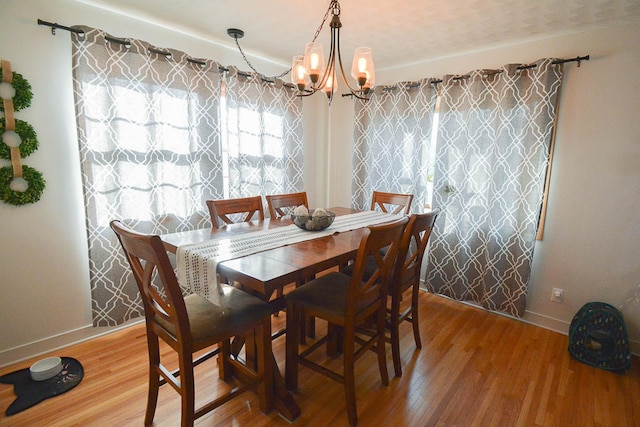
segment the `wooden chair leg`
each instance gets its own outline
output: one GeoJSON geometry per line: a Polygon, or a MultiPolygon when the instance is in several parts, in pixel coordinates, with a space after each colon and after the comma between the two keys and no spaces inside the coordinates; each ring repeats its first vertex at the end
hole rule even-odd
{"type": "Polygon", "coordinates": [[[262,374],[263,380],[258,387],[258,392],[261,411],[266,414],[271,411],[274,405],[274,364],[272,359],[271,340],[271,323],[267,319],[256,332],[257,366],[257,372],[262,374]]]}
{"type": "MultiPolygon", "coordinates": [[[[179,364],[180,366],[180,388],[182,413],[181,418],[181,427],[192,427],[195,420],[195,399],[194,380],[192,360],[182,359],[179,364]]],[[[188,355],[190,359],[192,355],[188,355]]]]}
{"type": "Polygon", "coordinates": [[[154,335],[151,337],[147,331],[148,342],[149,364],[148,393],[144,424],[147,425],[152,425],[157,403],[160,384],[159,369],[160,359],[158,338],[154,335]]]}
{"type": "Polygon", "coordinates": [[[342,327],[328,322],[327,327],[327,338],[328,336],[326,352],[328,357],[335,358],[339,356],[342,348],[344,336],[342,327]]]}
{"type": "Polygon", "coordinates": [[[285,376],[285,385],[288,390],[295,390],[298,386],[298,351],[300,335],[300,326],[299,328],[301,314],[293,303],[287,303],[286,330],[287,330],[286,349],[285,376]]]}
{"type": "MultiPolygon", "coordinates": [[[[276,298],[280,298],[283,297],[283,288],[278,288],[276,291],[276,298]]],[[[279,317],[280,309],[273,314],[274,317],[279,317]]]]}
{"type": "Polygon", "coordinates": [[[391,300],[390,329],[390,340],[395,377],[401,377],[402,373],[400,351],[399,341],[400,313],[400,299],[398,295],[392,295],[391,300]]]}
{"type": "Polygon", "coordinates": [[[303,312],[300,317],[300,344],[305,345],[307,337],[312,339],[315,338],[315,317],[307,315],[303,312]]]}
{"type": "MultiPolygon", "coordinates": [[[[315,317],[304,314],[302,316],[302,322],[300,326],[300,344],[305,346],[306,342],[306,338],[315,338],[315,317]]],[[[294,287],[298,288],[308,281],[313,280],[313,275],[312,277],[303,279],[296,282],[294,287]]]]}
{"type": "Polygon", "coordinates": [[[306,336],[310,338],[315,338],[315,317],[313,316],[305,316],[306,320],[305,322],[306,336]]]}
{"type": "Polygon", "coordinates": [[[377,332],[377,338],[376,349],[378,357],[378,361],[382,384],[385,386],[389,386],[389,380],[386,362],[386,355],[385,346],[386,342],[385,331],[385,318],[386,306],[384,306],[382,312],[378,315],[376,320],[377,332]]]}
{"type": "Polygon", "coordinates": [[[302,345],[306,345],[307,343],[306,339],[307,337],[307,329],[306,320],[308,316],[307,317],[303,310],[299,315],[298,318],[299,332],[299,344],[302,345]]]}
{"type": "Polygon", "coordinates": [[[353,426],[357,425],[357,409],[355,389],[355,347],[355,331],[352,326],[345,328],[343,346],[343,373],[346,405],[349,422],[353,426]]]}
{"type": "Polygon", "coordinates": [[[419,325],[419,311],[418,307],[419,301],[419,288],[418,284],[414,284],[412,290],[411,313],[411,320],[413,328],[413,332],[416,345],[418,349],[422,348],[419,325]]]}
{"type": "Polygon", "coordinates": [[[254,370],[258,370],[258,359],[259,353],[257,353],[257,339],[260,339],[260,337],[256,336],[256,330],[245,336],[245,358],[247,366],[254,370]]]}
{"type": "Polygon", "coordinates": [[[225,340],[219,344],[221,348],[221,350],[218,356],[218,362],[219,378],[226,382],[230,380],[233,374],[232,369],[231,363],[229,361],[230,354],[232,354],[232,349],[230,340],[225,340]]]}

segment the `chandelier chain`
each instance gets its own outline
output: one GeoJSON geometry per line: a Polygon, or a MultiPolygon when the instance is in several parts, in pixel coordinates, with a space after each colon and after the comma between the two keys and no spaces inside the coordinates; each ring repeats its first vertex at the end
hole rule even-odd
{"type": "MultiPolygon", "coordinates": [[[[292,68],[287,69],[282,73],[278,75],[274,76],[267,76],[259,72],[252,64],[239,44],[238,37],[234,37],[235,42],[237,47],[241,54],[246,64],[258,75],[265,80],[272,80],[279,79],[285,76],[291,72],[292,68]]],[[[339,3],[332,0],[325,14],[321,23],[317,29],[314,35],[312,42],[315,42],[319,35],[322,29],[330,14],[334,9],[338,11],[339,15],[339,3]]]]}
{"type": "Polygon", "coordinates": [[[238,41],[238,37],[234,37],[235,42],[244,60],[251,69],[264,80],[269,80],[269,81],[281,78],[287,75],[291,71],[291,67],[282,73],[276,76],[266,76],[258,71],[252,64],[247,57],[245,53],[241,47],[238,41]]]}
{"type": "MultiPolygon", "coordinates": [[[[314,36],[311,42],[315,42],[319,35],[324,25],[328,18],[331,11],[335,8],[334,5],[335,1],[332,1],[327,10],[325,14],[321,23],[317,29],[314,36]]],[[[339,8],[338,6],[338,10],[339,12],[339,8]]]]}

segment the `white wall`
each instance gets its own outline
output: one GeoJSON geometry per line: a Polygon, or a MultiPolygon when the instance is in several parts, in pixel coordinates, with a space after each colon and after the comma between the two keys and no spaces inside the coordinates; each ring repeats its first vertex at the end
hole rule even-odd
{"type": "MultiPolygon", "coordinates": [[[[139,38],[157,46],[179,49],[195,57],[212,59],[223,65],[234,65],[247,70],[232,40],[225,34],[220,35],[221,42],[196,35],[188,35],[151,23],[146,23],[71,0],[3,0],[0,9],[0,58],[11,62],[13,70],[23,75],[32,85],[34,97],[31,107],[16,113],[16,117],[30,123],[37,132],[40,148],[22,162],[43,172],[47,185],[40,202],[20,207],[0,203],[0,350],[0,366],[102,332],[107,328],[92,328],[87,246],[72,88],[70,33],[58,29],[54,37],[48,27],[37,25],[37,18],[66,25],[87,25],[102,29],[115,36],[139,38]]],[[[318,158],[326,165],[325,133],[315,123],[314,114],[326,114],[326,105],[314,102],[305,104],[305,170],[311,171],[305,176],[311,203],[325,205],[319,201],[326,199],[326,185],[316,185],[315,173],[325,173],[315,162],[318,158]]],[[[290,64],[278,64],[252,57],[252,62],[265,74],[278,74],[290,64]]],[[[11,165],[9,161],[0,160],[0,167],[11,165]]]]}
{"type": "MultiPolygon", "coordinates": [[[[446,74],[464,74],[475,69],[496,68],[508,63],[529,63],[544,57],[570,58],[589,54],[591,59],[578,68],[574,62],[565,65],[549,203],[544,238],[536,246],[525,320],[565,333],[573,316],[582,305],[590,300],[607,302],[617,307],[632,296],[640,281],[640,113],[640,81],[637,76],[640,64],[640,25],[629,25],[616,28],[570,35],[496,49],[468,53],[400,68],[377,71],[377,84],[388,84],[427,77],[439,78],[446,74]],[[564,304],[550,302],[551,289],[555,287],[564,289],[564,304]]],[[[349,100],[341,100],[339,113],[332,111],[330,151],[335,155],[331,157],[332,181],[330,192],[333,206],[348,203],[350,194],[345,183],[350,181],[352,167],[343,154],[352,150],[353,106],[349,100]]],[[[634,353],[640,354],[640,306],[633,311],[627,310],[625,320],[633,342],[634,353]]]]}

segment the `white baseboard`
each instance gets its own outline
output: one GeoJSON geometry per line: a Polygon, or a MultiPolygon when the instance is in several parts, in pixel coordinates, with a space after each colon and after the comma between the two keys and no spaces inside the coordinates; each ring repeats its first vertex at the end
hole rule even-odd
{"type": "Polygon", "coordinates": [[[564,335],[568,335],[570,323],[568,322],[526,310],[523,318],[517,319],[533,325],[538,326],[560,333],[564,335]]]}
{"type": "MultiPolygon", "coordinates": [[[[534,325],[558,332],[564,335],[568,335],[570,324],[570,322],[563,321],[533,312],[527,311],[522,319],[518,319],[534,325]]],[[[630,339],[629,341],[631,353],[636,356],[640,356],[640,341],[630,339]]]]}
{"type": "MultiPolygon", "coordinates": [[[[568,336],[568,334],[570,323],[562,320],[557,319],[544,315],[529,311],[525,311],[525,315],[521,318],[514,317],[506,314],[492,311],[492,312],[509,318],[527,323],[563,334],[563,335],[568,336]]],[[[640,341],[630,339],[630,350],[633,355],[640,357],[640,341]]],[[[479,305],[472,302],[460,301],[459,302],[482,309],[485,309],[479,305]]],[[[445,298],[449,297],[443,296],[445,298]]]]}
{"type": "Polygon", "coordinates": [[[68,346],[89,340],[121,329],[144,321],[144,317],[140,317],[115,327],[95,327],[89,325],[57,335],[9,349],[0,351],[0,367],[11,365],[40,355],[61,349],[68,346]]]}

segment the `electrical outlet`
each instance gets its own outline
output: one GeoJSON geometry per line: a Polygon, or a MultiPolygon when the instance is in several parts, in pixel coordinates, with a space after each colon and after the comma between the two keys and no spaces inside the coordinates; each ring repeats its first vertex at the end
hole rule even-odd
{"type": "Polygon", "coordinates": [[[557,288],[553,288],[552,290],[551,297],[551,301],[558,303],[563,303],[564,291],[563,289],[557,288]]]}

